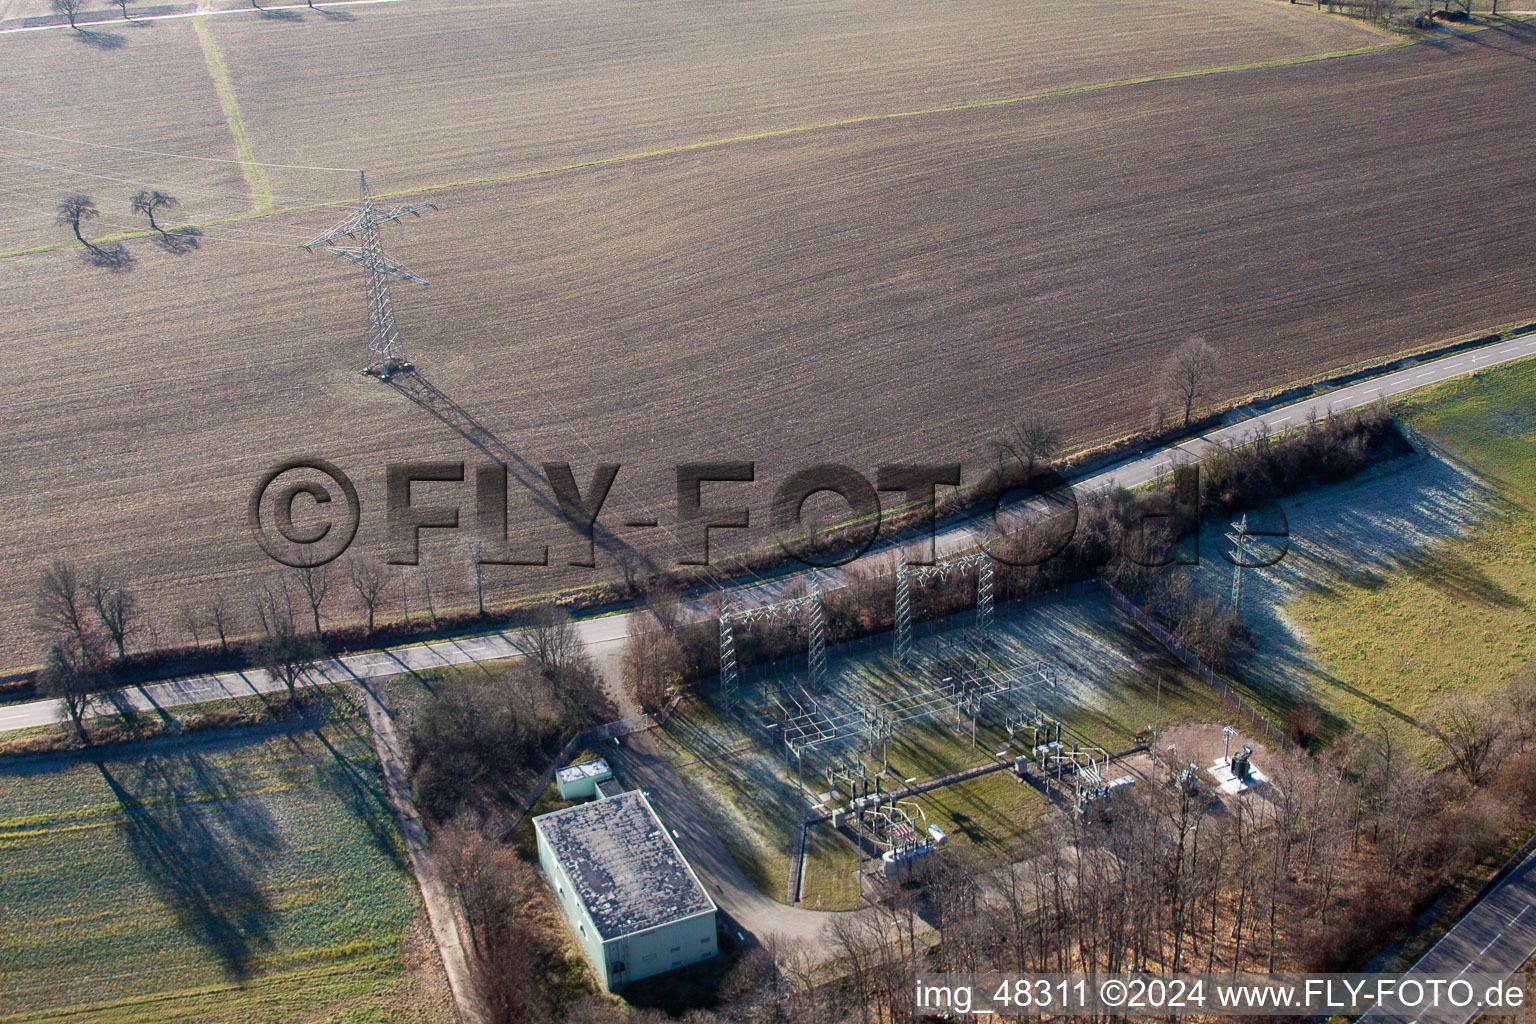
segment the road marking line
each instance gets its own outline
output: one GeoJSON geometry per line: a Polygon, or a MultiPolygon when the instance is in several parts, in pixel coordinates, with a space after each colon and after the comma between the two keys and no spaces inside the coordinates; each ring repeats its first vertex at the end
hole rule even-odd
{"type": "Polygon", "coordinates": [[[1532,906],[1528,903],[1522,910],[1507,922],[1508,925],[1512,925],[1518,921],[1532,906]]]}
{"type": "Polygon", "coordinates": [[[1472,967],[1474,961],[1470,961],[1457,973],[1456,977],[1460,977],[1464,973],[1472,967]]]}
{"type": "Polygon", "coordinates": [[[1479,952],[1479,955],[1486,953],[1488,949],[1502,937],[1502,932],[1495,934],[1493,939],[1488,942],[1479,952]]]}

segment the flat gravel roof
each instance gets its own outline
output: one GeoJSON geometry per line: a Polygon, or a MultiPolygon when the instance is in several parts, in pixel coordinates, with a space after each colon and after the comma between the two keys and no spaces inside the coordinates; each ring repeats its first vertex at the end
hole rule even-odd
{"type": "Polygon", "coordinates": [[[713,904],[641,791],[629,791],[540,816],[534,820],[572,884],[603,940],[609,940],[715,909],[713,904]]]}

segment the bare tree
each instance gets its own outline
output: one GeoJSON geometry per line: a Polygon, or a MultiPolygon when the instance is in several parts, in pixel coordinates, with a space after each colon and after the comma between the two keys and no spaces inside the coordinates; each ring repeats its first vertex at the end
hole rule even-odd
{"type": "MultiPolygon", "coordinates": [[[[77,193],[65,197],[56,207],[56,224],[70,228],[79,242],[90,249],[95,250],[96,246],[85,240],[81,231],[82,222],[92,220],[100,215],[91,197],[77,193]]],[[[61,3],[71,3],[75,0],[54,0],[56,6],[61,3]]],[[[82,1],[75,9],[84,5],[82,1]]],[[[70,22],[73,26],[73,14],[70,22]]]]}
{"type": "Polygon", "coordinates": [[[54,12],[65,15],[68,19],[70,25],[78,31],[76,20],[77,15],[86,9],[87,5],[86,0],[51,0],[51,5],[54,12]]]}
{"type": "Polygon", "coordinates": [[[312,614],[314,632],[317,638],[322,635],[320,612],[330,586],[330,576],[327,566],[297,568],[297,577],[300,589],[306,599],[312,614]]]}
{"type": "Polygon", "coordinates": [[[367,630],[371,635],[375,626],[375,613],[389,579],[384,566],[376,557],[366,554],[353,556],[348,565],[348,575],[351,585],[358,595],[367,612],[367,630]]]}
{"type": "Polygon", "coordinates": [[[1507,706],[1509,707],[1516,740],[1519,749],[1523,751],[1536,736],[1536,667],[1527,666],[1515,674],[1509,685],[1507,706]]]}
{"type": "Polygon", "coordinates": [[[87,630],[79,634],[68,632],[59,634],[48,646],[44,666],[37,679],[41,693],[59,700],[81,739],[89,740],[83,722],[91,695],[104,687],[106,681],[105,646],[100,637],[92,631],[87,630]]]}
{"type": "Polygon", "coordinates": [[[491,843],[456,821],[434,845],[440,873],[456,897],[463,925],[466,952],[479,1000],[488,1020],[500,1022],[554,1020],[555,1010],[546,980],[557,963],[558,947],[542,913],[535,913],[541,887],[534,869],[511,849],[491,843]]]}
{"type": "Polygon", "coordinates": [[[292,607],[288,601],[285,587],[281,598],[267,585],[256,601],[256,608],[262,629],[262,634],[255,647],[256,662],[274,679],[282,682],[288,693],[290,703],[297,703],[297,685],[304,674],[314,667],[324,652],[317,637],[305,635],[296,625],[292,607]]]}
{"type": "Polygon", "coordinates": [[[107,576],[103,571],[97,570],[92,577],[89,589],[89,595],[98,619],[117,650],[117,654],[120,661],[125,657],[125,643],[140,627],[140,611],[136,596],[120,583],[107,576]]]}
{"type": "Polygon", "coordinates": [[[67,633],[82,641],[87,628],[86,620],[87,608],[86,600],[81,591],[78,573],[72,564],[62,559],[55,559],[41,577],[35,605],[35,614],[40,625],[49,632],[67,633]]]}
{"type": "Polygon", "coordinates": [[[1456,767],[1471,786],[1479,786],[1496,770],[1502,750],[1505,729],[1503,719],[1492,708],[1475,703],[1461,693],[1453,693],[1441,705],[1433,720],[1433,728],[1436,736],[1456,767]]]}
{"type": "Polygon", "coordinates": [[[222,650],[227,653],[229,648],[228,637],[234,626],[232,610],[223,592],[219,591],[214,594],[209,603],[208,614],[208,621],[218,636],[222,650]]]}
{"type": "Polygon", "coordinates": [[[1164,369],[1164,384],[1167,394],[1183,408],[1183,424],[1186,428],[1192,422],[1194,406],[1205,394],[1218,367],[1219,359],[1218,352],[1202,339],[1192,338],[1179,346],[1170,357],[1164,369]]]}
{"type": "Polygon", "coordinates": [[[577,628],[569,613],[561,607],[552,604],[539,607],[529,614],[524,627],[510,633],[511,644],[521,653],[537,662],[545,673],[557,681],[562,680],[568,669],[584,656],[584,648],[577,628]]]}
{"type": "MultiPolygon", "coordinates": [[[[157,211],[173,209],[179,206],[179,200],[173,196],[156,190],[141,190],[132,197],[131,204],[133,213],[145,213],[148,217],[150,227],[163,235],[165,232],[156,221],[155,216],[157,211]]],[[[132,0],[113,0],[121,6],[132,0]]]]}
{"type": "Polygon", "coordinates": [[[1025,468],[1028,477],[1033,478],[1037,469],[1049,464],[1059,450],[1062,440],[1062,431],[1053,419],[1041,413],[1031,412],[992,443],[997,455],[1000,468],[1008,458],[1012,458],[1025,468]]]}
{"type": "MultiPolygon", "coordinates": [[[[122,16],[124,20],[130,20],[127,11],[128,5],[135,0],[110,0],[110,3],[119,7],[122,16]]],[[[153,224],[153,218],[151,217],[152,226],[153,224]]]]}
{"type": "Polygon", "coordinates": [[[488,552],[488,546],[484,540],[476,538],[462,545],[462,552],[466,563],[466,567],[474,585],[476,594],[478,615],[483,618],[486,614],[484,598],[484,590],[485,558],[488,552]]]}
{"type": "Polygon", "coordinates": [[[636,615],[637,626],[627,639],[622,659],[622,669],[625,686],[631,697],[642,710],[654,713],[662,708],[670,695],[682,682],[683,654],[674,633],[667,631],[650,612],[636,615]]]}
{"type": "Polygon", "coordinates": [[[200,636],[201,632],[202,620],[198,610],[192,605],[182,604],[177,611],[182,626],[191,637],[194,651],[199,651],[202,646],[200,636]]]}

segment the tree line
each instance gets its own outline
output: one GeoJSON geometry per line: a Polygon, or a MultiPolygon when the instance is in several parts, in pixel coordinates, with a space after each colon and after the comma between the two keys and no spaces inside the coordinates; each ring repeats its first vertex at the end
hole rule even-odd
{"type": "MultiPolygon", "coordinates": [[[[90,7],[89,0],[51,0],[51,7],[54,12],[67,18],[69,25],[77,31],[81,31],[77,21],[78,17],[90,7]]],[[[114,7],[118,8],[123,21],[131,20],[128,8],[138,0],[107,0],[104,6],[108,8],[114,7]]],[[[251,8],[259,10],[265,9],[255,0],[249,0],[251,8]]],[[[314,0],[306,0],[306,5],[312,10],[315,6],[314,0]]]]}

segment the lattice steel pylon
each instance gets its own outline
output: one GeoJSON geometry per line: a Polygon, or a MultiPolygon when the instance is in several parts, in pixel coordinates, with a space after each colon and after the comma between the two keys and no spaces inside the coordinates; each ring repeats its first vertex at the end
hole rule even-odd
{"type": "Polygon", "coordinates": [[[975,625],[977,630],[984,634],[990,631],[993,619],[994,603],[994,564],[990,552],[990,536],[984,533],[982,541],[980,557],[977,562],[978,570],[975,625]]]}
{"type": "Polygon", "coordinates": [[[808,669],[809,683],[813,692],[819,692],[827,677],[825,642],[825,614],[819,585],[813,573],[809,583],[808,616],[809,620],[808,639],[808,669]]]}
{"type": "Polygon", "coordinates": [[[722,590],[719,621],[720,680],[722,701],[727,708],[734,707],[737,697],[738,674],[734,641],[733,621],[730,610],[730,600],[728,592],[722,590]]]}
{"type": "Polygon", "coordinates": [[[911,635],[911,609],[910,584],[907,568],[907,563],[904,549],[897,549],[897,564],[894,625],[894,660],[898,666],[905,666],[909,663],[912,640],[911,635]]]}
{"type": "Polygon", "coordinates": [[[1227,536],[1234,541],[1236,548],[1236,557],[1234,561],[1234,576],[1231,597],[1234,612],[1241,613],[1243,571],[1245,567],[1246,555],[1247,517],[1245,513],[1235,533],[1227,536]]]}
{"type": "Polygon", "coordinates": [[[908,566],[904,549],[898,549],[895,580],[893,658],[899,667],[909,664],[912,640],[910,581],[914,579],[921,581],[948,576],[951,572],[977,568],[975,633],[984,636],[990,632],[994,616],[994,567],[990,549],[990,530],[983,528],[977,552],[940,561],[930,565],[908,566]]]}
{"type": "Polygon", "coordinates": [[[393,277],[423,286],[429,283],[385,256],[378,228],[383,224],[398,220],[407,215],[418,216],[423,209],[437,209],[433,203],[403,204],[380,211],[374,206],[364,172],[360,171],[360,201],[353,214],[325,233],[301,245],[308,252],[318,245],[364,269],[368,327],[367,346],[363,373],[377,376],[386,381],[395,373],[414,369],[407,356],[396,327],[389,279],[393,277]],[[342,236],[353,237],[361,234],[361,247],[339,247],[328,244],[342,236]]]}

